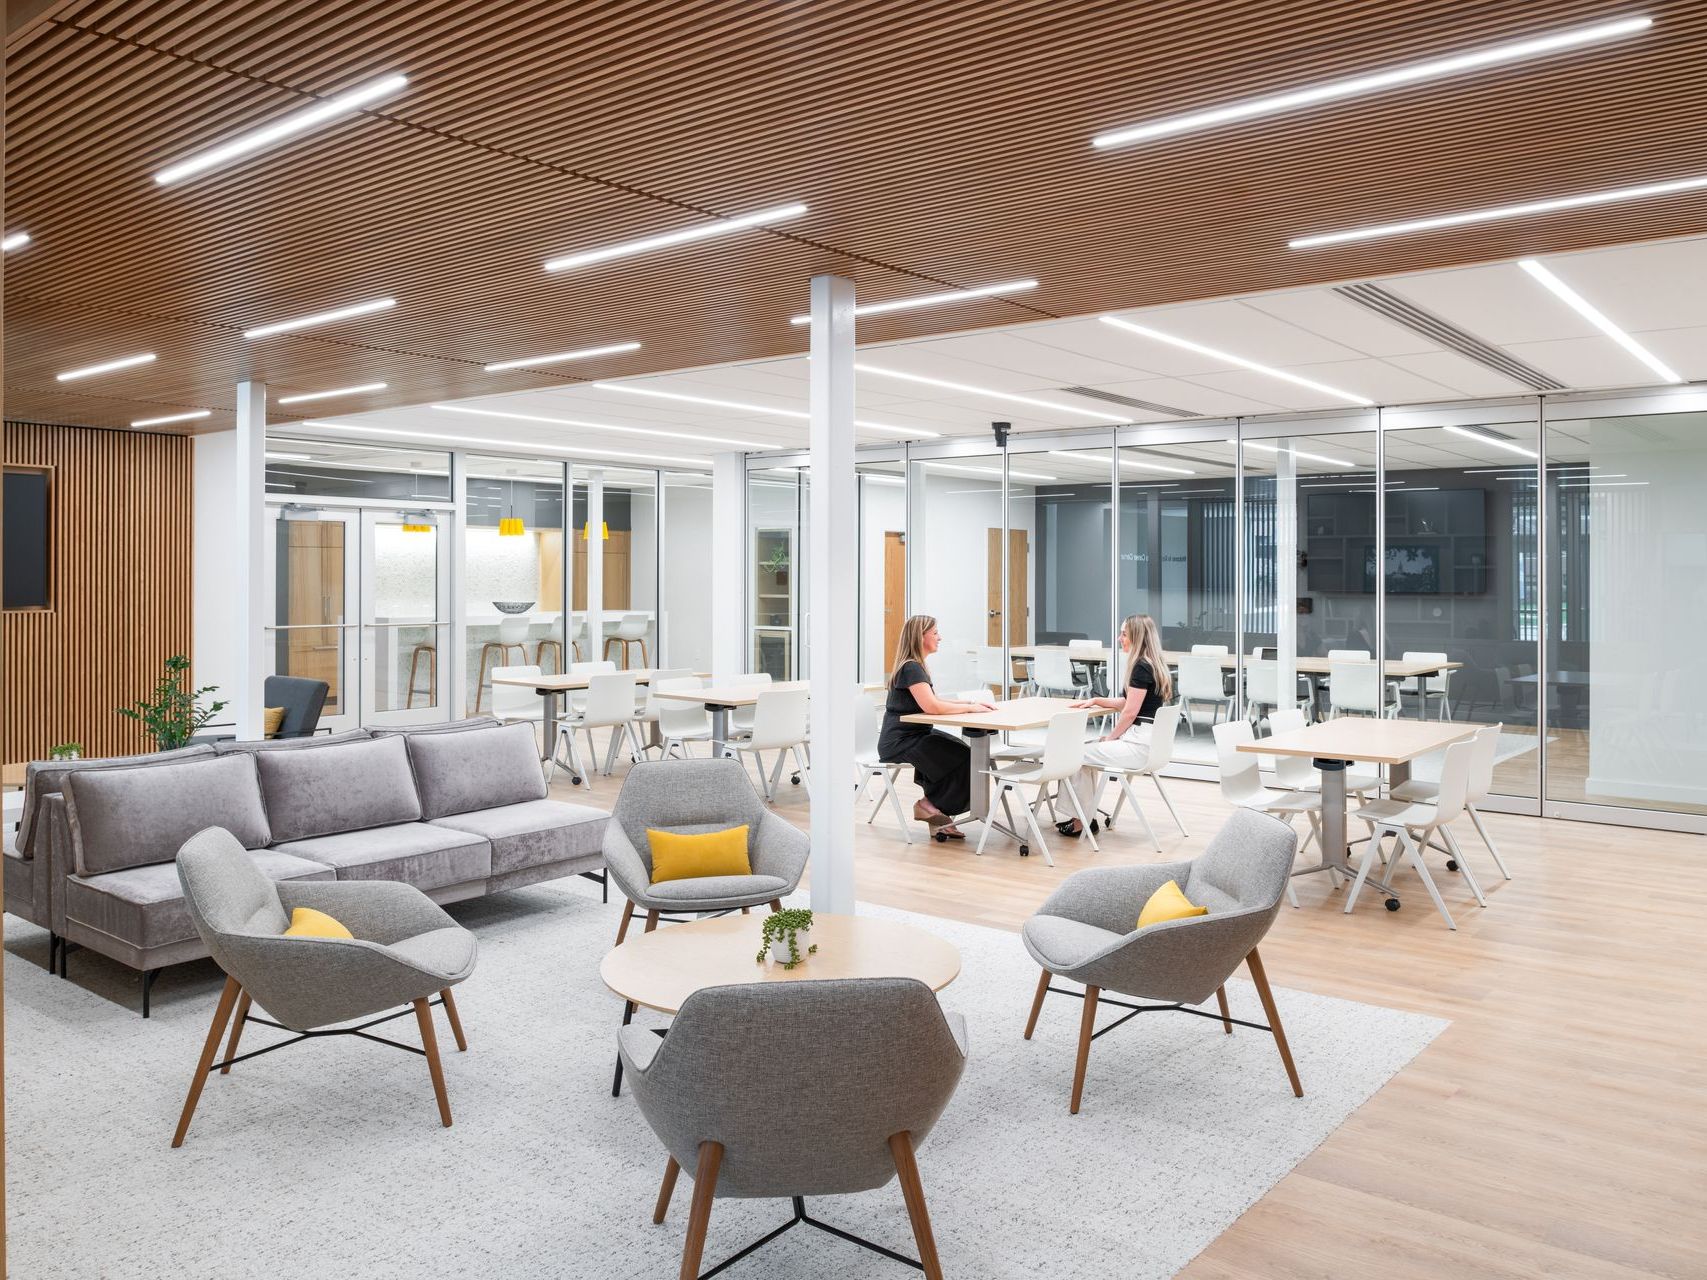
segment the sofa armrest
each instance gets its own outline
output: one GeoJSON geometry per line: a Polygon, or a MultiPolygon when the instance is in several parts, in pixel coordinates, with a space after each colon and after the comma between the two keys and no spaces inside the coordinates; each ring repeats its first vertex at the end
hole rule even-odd
{"type": "Polygon", "coordinates": [[[277,885],[281,904],[288,913],[298,906],[316,909],[334,917],[360,939],[384,946],[437,929],[457,927],[456,921],[419,889],[406,883],[390,881],[282,881],[277,885]]]}
{"type": "Polygon", "coordinates": [[[55,793],[42,798],[42,811],[38,820],[45,828],[45,839],[38,840],[38,847],[45,855],[45,867],[37,867],[37,875],[45,885],[49,911],[50,931],[63,936],[65,932],[66,913],[64,883],[66,878],[75,872],[74,852],[67,805],[63,793],[55,793]]]}

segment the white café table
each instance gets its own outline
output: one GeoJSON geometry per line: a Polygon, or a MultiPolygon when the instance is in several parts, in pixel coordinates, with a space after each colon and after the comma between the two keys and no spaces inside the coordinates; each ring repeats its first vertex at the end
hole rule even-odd
{"type": "MultiPolygon", "coordinates": [[[[809,689],[809,681],[774,681],[768,684],[747,683],[737,676],[726,681],[699,689],[664,692],[657,695],[659,699],[695,703],[705,706],[711,717],[712,755],[717,758],[722,755],[728,740],[728,713],[737,708],[755,705],[760,695],[767,692],[809,689]]],[[[887,686],[881,682],[867,682],[862,687],[867,694],[883,691],[887,686]]]]}
{"type": "Polygon", "coordinates": [[[1398,786],[1409,779],[1412,760],[1472,737],[1480,726],[1426,720],[1422,721],[1345,716],[1309,725],[1302,729],[1239,744],[1238,750],[1252,754],[1309,758],[1321,775],[1322,815],[1321,864],[1292,873],[1297,876],[1332,869],[1353,878],[1356,874],[1348,860],[1345,774],[1351,762],[1362,761],[1388,766],[1389,786],[1398,786]]]}
{"type": "MultiPolygon", "coordinates": [[[[612,673],[595,673],[494,677],[490,683],[531,689],[544,698],[544,744],[548,754],[554,747],[557,732],[558,700],[562,693],[585,690],[594,675],[612,673]]],[[[637,685],[647,685],[660,669],[650,668],[631,668],[614,673],[634,676],[637,685]]],[[[703,678],[706,673],[693,673],[703,678]]]]}

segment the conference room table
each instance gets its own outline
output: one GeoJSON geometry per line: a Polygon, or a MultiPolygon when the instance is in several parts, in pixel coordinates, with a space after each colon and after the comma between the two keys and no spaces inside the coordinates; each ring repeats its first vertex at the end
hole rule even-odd
{"type": "Polygon", "coordinates": [[[1411,763],[1420,757],[1472,738],[1481,726],[1447,721],[1416,721],[1368,717],[1344,716],[1308,725],[1302,729],[1239,743],[1238,751],[1259,755],[1309,758],[1321,776],[1321,857],[1319,865],[1292,872],[1296,875],[1332,870],[1353,878],[1356,870],[1350,865],[1347,832],[1347,808],[1346,773],[1354,760],[1388,767],[1389,788],[1400,786],[1410,778],[1411,763]]]}
{"type": "MultiPolygon", "coordinates": [[[[620,674],[634,676],[637,685],[646,685],[663,669],[647,668],[632,668],[615,672],[598,672],[574,674],[563,673],[550,675],[493,677],[490,683],[531,689],[544,699],[544,743],[548,755],[556,743],[559,697],[566,692],[584,691],[595,676],[603,674],[620,674]]],[[[691,673],[704,679],[706,673],[691,673]]]]}

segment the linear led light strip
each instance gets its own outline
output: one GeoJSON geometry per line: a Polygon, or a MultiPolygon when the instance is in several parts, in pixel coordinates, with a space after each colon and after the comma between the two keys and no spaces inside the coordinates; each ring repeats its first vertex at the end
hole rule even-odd
{"type": "Polygon", "coordinates": [[[1109,424],[1116,420],[1105,412],[1058,404],[1014,393],[1010,393],[876,366],[856,361],[856,371],[1017,403],[1044,409],[1054,412],[1088,417],[1104,424],[1109,424]]]}
{"type": "Polygon", "coordinates": [[[176,422],[202,419],[211,416],[211,410],[197,410],[132,421],[129,425],[133,427],[142,427],[167,424],[176,422]]]}
{"type": "Polygon", "coordinates": [[[389,385],[384,381],[331,389],[277,398],[276,402],[281,405],[313,401],[328,398],[386,390],[389,385]]]}
{"type": "Polygon", "coordinates": [[[737,232],[751,227],[769,225],[799,217],[809,211],[806,204],[796,202],[764,209],[730,218],[721,218],[675,231],[548,259],[543,266],[547,272],[556,272],[737,232]]]}
{"type": "Polygon", "coordinates": [[[1295,238],[1288,241],[1288,247],[1296,249],[1379,238],[1491,221],[1495,221],[1707,188],[1707,176],[1685,179],[1545,200],[1295,238]]]}
{"type": "Polygon", "coordinates": [[[309,315],[245,330],[243,336],[252,339],[293,331],[385,310],[395,306],[395,298],[383,297],[326,312],[309,315]]]}
{"type": "MultiPolygon", "coordinates": [[[[1119,465],[1148,471],[1189,476],[1198,474],[1194,470],[1157,464],[1121,457],[1119,465]]],[[[1096,465],[1106,465],[1107,459],[1096,455],[1069,451],[1049,451],[1049,455],[1096,465]]]]}
{"type": "Polygon", "coordinates": [[[513,369],[537,367],[613,354],[617,354],[640,349],[642,344],[638,342],[624,342],[587,348],[547,355],[487,364],[483,367],[486,372],[499,372],[513,369]]]}
{"type": "MultiPolygon", "coordinates": [[[[642,387],[629,383],[594,382],[593,386],[597,389],[757,413],[808,421],[811,415],[805,411],[766,406],[642,387]]],[[[911,438],[937,438],[940,433],[919,428],[901,427],[855,419],[855,427],[911,438]]]]}
{"type": "MultiPolygon", "coordinates": [[[[1022,279],[989,285],[856,306],[853,311],[854,317],[873,315],[954,303],[977,298],[1026,291],[1037,287],[1038,281],[1034,279],[1022,279]]],[[[790,323],[797,326],[808,324],[811,318],[808,313],[792,317],[790,323]]]]}
{"type": "Polygon", "coordinates": [[[1446,425],[1445,430],[1478,443],[1499,448],[1533,459],[1537,457],[1536,452],[1510,441],[1455,425],[1446,425]]]}
{"type": "MultiPolygon", "coordinates": [[[[970,466],[933,462],[922,463],[929,470],[976,476],[990,476],[999,477],[1003,474],[1001,468],[970,466]]],[[[1010,469],[1007,473],[1010,479],[1041,481],[1057,481],[1059,476],[1015,470],[1010,469]]]]}
{"type": "Polygon", "coordinates": [[[156,359],[155,353],[149,352],[62,372],[56,375],[56,381],[66,382],[150,363],[156,359]]]}
{"type": "Polygon", "coordinates": [[[316,126],[353,113],[370,103],[399,91],[407,85],[407,76],[394,74],[347,91],[310,107],[283,117],[272,124],[239,136],[233,140],[161,170],[154,175],[155,183],[165,185],[192,176],[306,131],[316,126]]]}
{"type": "Polygon", "coordinates": [[[768,447],[761,443],[748,440],[693,433],[625,426],[591,421],[519,413],[440,403],[429,406],[437,411],[500,419],[573,427],[660,438],[687,440],[745,448],[758,449],[768,447]]]}
{"type": "Polygon", "coordinates": [[[491,447],[512,448],[527,452],[547,451],[590,460],[619,458],[651,463],[665,462],[707,468],[712,464],[703,459],[668,455],[647,455],[605,450],[592,451],[527,441],[501,440],[461,435],[453,435],[352,425],[326,421],[304,420],[294,426],[404,438],[408,440],[426,440],[491,447]]]}
{"type": "Polygon", "coordinates": [[[1649,17],[1634,17],[1566,31],[1533,39],[1496,45],[1445,58],[1411,64],[1386,71],[1329,82],[1299,90],[1243,100],[1224,106],[1099,133],[1092,138],[1093,147],[1104,149],[1148,139],[1172,135],[1373,92],[1573,48],[1645,30],[1653,24],[1649,17]]]}
{"type": "Polygon", "coordinates": [[[1350,468],[1356,465],[1348,460],[1287,448],[1250,441],[1243,441],[1243,447],[1277,455],[1287,451],[1294,457],[1340,467],[1350,468]]]}
{"type": "Polygon", "coordinates": [[[1114,316],[1099,316],[1103,323],[1183,349],[1227,362],[1265,375],[1342,399],[1359,406],[1373,406],[1374,402],[1368,398],[1201,344],[1114,316]]]}
{"type": "Polygon", "coordinates": [[[1619,345],[1667,383],[1680,383],[1685,380],[1535,258],[1519,259],[1519,267],[1619,345]]]}
{"type": "Polygon", "coordinates": [[[0,242],[0,252],[9,252],[27,246],[32,240],[28,233],[20,231],[5,236],[0,242]]]}

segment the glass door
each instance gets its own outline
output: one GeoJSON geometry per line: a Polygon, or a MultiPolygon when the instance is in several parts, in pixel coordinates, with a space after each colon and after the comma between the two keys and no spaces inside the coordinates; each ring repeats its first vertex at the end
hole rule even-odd
{"type": "Polygon", "coordinates": [[[286,507],[269,507],[274,554],[267,558],[267,598],[272,601],[271,624],[266,627],[268,673],[324,680],[329,688],[319,724],[335,731],[357,725],[358,639],[359,523],[355,512],[286,507]]]}
{"type": "Polygon", "coordinates": [[[449,566],[437,513],[364,510],[361,514],[361,608],[360,612],[361,724],[372,726],[431,722],[447,719],[445,660],[449,649],[449,566]]]}

